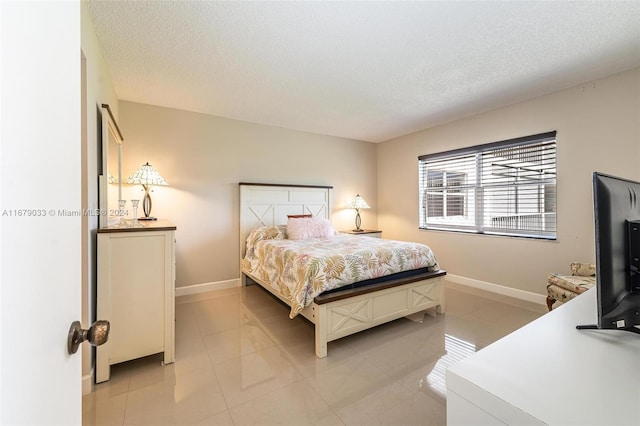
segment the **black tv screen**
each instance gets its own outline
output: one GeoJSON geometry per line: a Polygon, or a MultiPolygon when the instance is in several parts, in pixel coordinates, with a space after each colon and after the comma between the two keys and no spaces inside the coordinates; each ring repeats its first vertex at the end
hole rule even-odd
{"type": "Polygon", "coordinates": [[[597,303],[598,325],[577,326],[580,329],[591,328],[624,330],[640,333],[640,329],[635,326],[640,324],[640,183],[625,179],[595,172],[593,178],[596,260],[597,303]]]}

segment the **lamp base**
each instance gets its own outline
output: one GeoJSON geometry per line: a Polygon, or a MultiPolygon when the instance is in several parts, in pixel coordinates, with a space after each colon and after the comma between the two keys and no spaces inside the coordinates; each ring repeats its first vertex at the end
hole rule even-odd
{"type": "Polygon", "coordinates": [[[352,232],[364,232],[364,230],[362,229],[353,229],[352,232]]]}
{"type": "Polygon", "coordinates": [[[154,217],[141,217],[137,219],[140,221],[155,221],[158,219],[154,217]]]}

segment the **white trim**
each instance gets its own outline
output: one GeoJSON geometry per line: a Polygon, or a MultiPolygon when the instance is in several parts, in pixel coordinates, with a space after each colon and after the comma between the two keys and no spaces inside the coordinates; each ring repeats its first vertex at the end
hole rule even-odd
{"type": "MultiPolygon", "coordinates": [[[[474,279],[452,274],[446,274],[446,281],[479,289],[539,304],[546,305],[546,296],[539,294],[474,279]]],[[[223,281],[213,282],[198,284],[187,286],[176,287],[175,292],[175,297],[203,293],[211,291],[227,289],[241,286],[240,278],[223,281]]]]}
{"type": "Polygon", "coordinates": [[[187,295],[203,293],[216,290],[221,290],[236,287],[240,287],[240,279],[240,278],[223,281],[213,282],[177,287],[175,289],[175,297],[183,296],[187,295]]]}
{"type": "Polygon", "coordinates": [[[455,283],[495,293],[535,303],[539,304],[546,305],[546,296],[539,294],[513,288],[469,278],[448,273],[445,280],[455,283]]]}
{"type": "Polygon", "coordinates": [[[92,367],[88,374],[82,376],[82,395],[90,394],[93,390],[94,376],[94,368],[92,367]]]}

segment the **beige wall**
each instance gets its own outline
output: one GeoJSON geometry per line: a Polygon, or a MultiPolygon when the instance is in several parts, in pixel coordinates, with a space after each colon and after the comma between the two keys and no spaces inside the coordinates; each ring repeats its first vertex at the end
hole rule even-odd
{"type": "MultiPolygon", "coordinates": [[[[157,187],[152,194],[152,216],[170,219],[177,225],[176,268],[176,287],[221,282],[239,278],[239,182],[332,185],[332,221],[336,229],[350,229],[354,227],[354,211],[343,208],[347,201],[357,193],[361,194],[373,208],[363,212],[363,227],[373,228],[377,227],[376,206],[376,144],[308,133],[172,109],[120,101],[120,124],[125,140],[123,147],[123,177],[127,177],[142,164],[149,161],[169,183],[170,187],[157,187]]],[[[122,195],[127,199],[142,198],[143,193],[140,187],[124,186],[122,195]]]]}
{"type": "Polygon", "coordinates": [[[595,261],[591,177],[592,171],[599,171],[640,181],[640,70],[636,69],[562,91],[378,144],[378,225],[387,238],[419,241],[431,246],[444,269],[455,275],[541,294],[545,293],[546,276],[548,272],[567,272],[571,261],[595,261]],[[558,239],[554,242],[501,237],[418,230],[418,187],[417,156],[544,132],[557,129],[558,211],[558,239]]]}
{"type": "MultiPolygon", "coordinates": [[[[104,61],[101,49],[98,44],[85,2],[81,2],[81,48],[84,59],[85,75],[83,105],[86,109],[86,114],[83,118],[82,141],[82,205],[84,209],[90,209],[94,210],[98,208],[98,188],[97,184],[98,168],[98,139],[99,129],[98,125],[100,121],[99,110],[102,103],[108,103],[112,108],[116,117],[118,112],[118,102],[109,72],[104,61]]],[[[83,326],[88,327],[95,318],[94,305],[96,282],[96,230],[98,226],[98,216],[82,216],[82,250],[83,254],[82,271],[82,294],[83,326]]],[[[89,345],[83,345],[83,367],[84,387],[93,364],[91,356],[91,349],[89,345]]],[[[85,386],[82,391],[87,391],[85,386]]]]}

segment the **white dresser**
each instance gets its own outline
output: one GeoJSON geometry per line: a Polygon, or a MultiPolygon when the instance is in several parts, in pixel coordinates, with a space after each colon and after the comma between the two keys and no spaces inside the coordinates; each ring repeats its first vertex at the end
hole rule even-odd
{"type": "Polygon", "coordinates": [[[110,365],[157,353],[164,352],[164,364],[174,362],[174,342],[175,242],[175,225],[163,220],[157,221],[141,221],[145,228],[104,228],[98,230],[97,299],[97,318],[110,321],[111,328],[108,342],[96,348],[96,384],[110,379],[110,365]]]}

